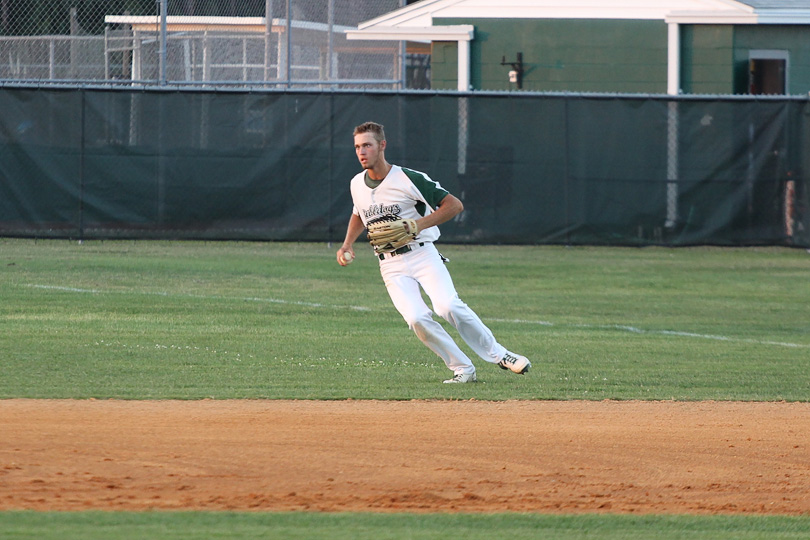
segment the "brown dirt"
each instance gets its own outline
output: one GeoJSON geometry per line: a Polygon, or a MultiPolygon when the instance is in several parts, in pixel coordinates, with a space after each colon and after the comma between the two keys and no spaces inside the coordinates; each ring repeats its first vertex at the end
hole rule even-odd
{"type": "Polygon", "coordinates": [[[752,513],[810,515],[810,403],[666,402],[456,402],[434,401],[389,402],[349,401],[78,401],[0,400],[0,510],[21,509],[46,510],[205,510],[431,512],[481,512],[752,513]]]}

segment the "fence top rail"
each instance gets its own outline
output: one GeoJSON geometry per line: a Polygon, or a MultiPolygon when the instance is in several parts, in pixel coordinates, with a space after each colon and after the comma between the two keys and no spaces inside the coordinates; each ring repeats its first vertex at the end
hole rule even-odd
{"type": "Polygon", "coordinates": [[[380,84],[393,85],[402,81],[385,79],[377,80],[305,80],[233,81],[170,81],[162,85],[155,80],[132,81],[128,79],[100,81],[91,79],[71,79],[53,80],[27,79],[0,79],[0,88],[79,90],[104,90],[154,92],[221,92],[236,93],[355,94],[398,95],[464,97],[495,97],[517,99],[542,97],[553,98],[608,99],[636,99],[670,101],[724,101],[779,102],[783,101],[800,102],[810,101],[810,94],[784,95],[712,94],[681,94],[677,95],[648,93],[551,92],[519,91],[473,91],[361,88],[338,88],[342,85],[380,84]],[[308,86],[313,88],[290,88],[290,86],[308,86]],[[331,88],[314,88],[324,86],[331,88]]]}
{"type": "Polygon", "coordinates": [[[0,35],[0,41],[7,41],[14,42],[19,41],[23,42],[42,41],[65,41],[88,40],[93,40],[97,41],[106,39],[104,35],[84,35],[74,36],[63,34],[45,34],[41,35],[17,36],[0,35]]]}

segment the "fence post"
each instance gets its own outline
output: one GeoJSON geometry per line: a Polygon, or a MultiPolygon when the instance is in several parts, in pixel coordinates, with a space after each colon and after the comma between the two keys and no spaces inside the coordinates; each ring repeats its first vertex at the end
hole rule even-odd
{"type": "Polygon", "coordinates": [[[328,21],[328,35],[327,54],[326,77],[327,80],[331,81],[336,75],[333,70],[334,64],[335,62],[333,57],[334,53],[334,29],[335,17],[334,0],[329,0],[327,17],[328,21]]]}
{"type": "Polygon", "coordinates": [[[86,90],[79,90],[80,102],[80,131],[79,154],[79,175],[78,228],[79,242],[83,241],[85,233],[85,218],[84,214],[85,210],[85,168],[86,164],[85,160],[86,156],[86,90]]]}
{"type": "Polygon", "coordinates": [[[70,64],[68,74],[69,79],[77,79],[77,69],[79,53],[76,41],[82,33],[78,22],[77,9],[74,7],[70,9],[70,43],[69,47],[70,53],[70,64]]]}
{"type": "MultiPolygon", "coordinates": [[[[398,86],[400,90],[405,90],[407,87],[407,45],[406,41],[399,41],[399,53],[398,58],[399,66],[399,82],[398,86]]],[[[406,0],[400,0],[399,4],[400,10],[408,5],[406,0]]],[[[469,88],[465,88],[464,91],[470,90],[469,88]]]]}
{"type": "Polygon", "coordinates": [[[265,0],[265,24],[264,47],[264,73],[263,80],[268,81],[270,77],[271,53],[272,20],[273,20],[272,0],[265,0]]]}
{"type": "Polygon", "coordinates": [[[287,31],[286,40],[286,70],[287,88],[291,88],[292,70],[292,0],[286,0],[286,33],[287,31]]]}
{"type": "Polygon", "coordinates": [[[159,0],[160,6],[160,38],[159,61],[159,85],[165,85],[167,81],[166,74],[167,39],[167,22],[168,0],[159,0]]]}

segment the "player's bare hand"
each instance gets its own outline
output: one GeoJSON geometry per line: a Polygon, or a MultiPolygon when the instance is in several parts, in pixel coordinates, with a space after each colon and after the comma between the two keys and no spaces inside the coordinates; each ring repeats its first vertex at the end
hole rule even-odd
{"type": "Polygon", "coordinates": [[[341,247],[337,253],[337,262],[342,266],[346,266],[352,263],[354,259],[354,254],[353,249],[349,248],[345,248],[341,247]]]}

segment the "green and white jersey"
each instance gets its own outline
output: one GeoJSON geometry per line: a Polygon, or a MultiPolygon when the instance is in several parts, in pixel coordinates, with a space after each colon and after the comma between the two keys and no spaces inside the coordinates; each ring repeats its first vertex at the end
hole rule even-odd
{"type": "MultiPolygon", "coordinates": [[[[369,180],[365,171],[357,174],[352,180],[350,186],[354,206],[353,213],[359,216],[366,227],[370,221],[385,216],[393,216],[404,219],[417,219],[433,212],[448,193],[439,183],[431,179],[427,174],[393,165],[387,176],[379,183],[369,180]]],[[[417,242],[434,242],[440,237],[439,228],[435,226],[419,232],[415,240],[417,242]]]]}

